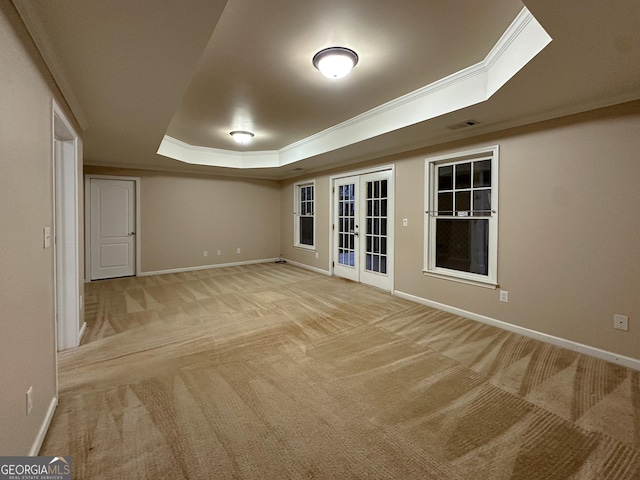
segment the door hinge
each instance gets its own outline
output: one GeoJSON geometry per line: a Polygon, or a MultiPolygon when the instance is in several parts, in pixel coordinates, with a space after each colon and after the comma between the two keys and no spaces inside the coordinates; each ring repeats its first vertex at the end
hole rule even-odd
{"type": "Polygon", "coordinates": [[[332,224],[332,230],[335,230],[335,224],[332,224]]]}
{"type": "Polygon", "coordinates": [[[332,267],[335,267],[335,263],[336,262],[332,261],[332,267]]]}
{"type": "Polygon", "coordinates": [[[332,193],[335,193],[335,187],[332,187],[332,193]]]}

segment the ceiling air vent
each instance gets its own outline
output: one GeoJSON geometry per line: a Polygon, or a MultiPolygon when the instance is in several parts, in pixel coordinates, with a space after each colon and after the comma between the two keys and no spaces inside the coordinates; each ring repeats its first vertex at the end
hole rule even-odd
{"type": "Polygon", "coordinates": [[[474,126],[480,123],[478,122],[470,119],[459,123],[447,126],[448,129],[455,130],[474,126]]]}

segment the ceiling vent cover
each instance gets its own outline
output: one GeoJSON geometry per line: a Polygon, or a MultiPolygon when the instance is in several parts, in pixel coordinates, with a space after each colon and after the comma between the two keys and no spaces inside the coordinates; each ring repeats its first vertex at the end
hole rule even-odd
{"type": "Polygon", "coordinates": [[[474,126],[480,123],[476,121],[471,119],[459,123],[447,126],[448,129],[455,130],[474,126]]]}

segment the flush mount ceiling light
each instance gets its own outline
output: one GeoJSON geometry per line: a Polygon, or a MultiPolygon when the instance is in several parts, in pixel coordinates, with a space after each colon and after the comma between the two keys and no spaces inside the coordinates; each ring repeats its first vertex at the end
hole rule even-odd
{"type": "Polygon", "coordinates": [[[250,143],[254,135],[252,132],[244,131],[231,131],[230,134],[237,143],[242,144],[246,144],[250,143]]]}
{"type": "Polygon", "coordinates": [[[328,78],[335,79],[341,78],[345,76],[354,68],[358,61],[358,56],[354,51],[344,47],[332,47],[321,50],[313,57],[313,64],[322,74],[328,78]]]}

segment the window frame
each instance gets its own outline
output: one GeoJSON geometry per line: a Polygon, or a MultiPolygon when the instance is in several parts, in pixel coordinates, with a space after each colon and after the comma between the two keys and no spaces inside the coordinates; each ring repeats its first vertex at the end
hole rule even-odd
{"type": "MultiPolygon", "coordinates": [[[[425,158],[425,191],[424,204],[425,208],[424,227],[424,245],[423,274],[430,276],[490,288],[496,288],[498,284],[497,272],[498,244],[498,224],[499,174],[499,144],[485,147],[425,158]],[[491,159],[491,211],[488,217],[488,271],[487,275],[462,271],[436,266],[436,221],[438,216],[433,214],[437,203],[437,167],[478,161],[491,159]]],[[[469,219],[486,217],[469,216],[469,219]]]]}
{"type": "Polygon", "coordinates": [[[293,211],[294,223],[294,247],[315,251],[316,245],[316,193],[315,180],[310,180],[308,181],[298,182],[294,184],[294,207],[293,211]],[[313,196],[312,201],[312,215],[304,215],[307,217],[312,217],[313,221],[313,236],[311,245],[307,244],[301,242],[300,220],[302,216],[301,212],[302,210],[302,188],[311,187],[313,196]]]}

